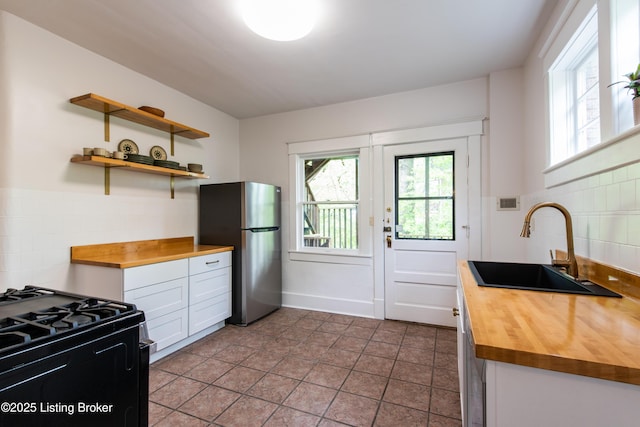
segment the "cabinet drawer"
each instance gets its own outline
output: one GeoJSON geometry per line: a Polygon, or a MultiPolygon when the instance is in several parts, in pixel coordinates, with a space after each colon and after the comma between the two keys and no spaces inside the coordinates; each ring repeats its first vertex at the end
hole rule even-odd
{"type": "Polygon", "coordinates": [[[136,304],[137,308],[144,311],[147,321],[184,308],[188,307],[188,279],[185,277],[179,279],[131,290],[124,293],[126,302],[136,304]]]}
{"type": "Polygon", "coordinates": [[[156,318],[151,320],[147,320],[147,325],[150,339],[156,342],[157,346],[157,350],[163,349],[187,337],[188,335],[188,309],[185,308],[156,318]]]}
{"type": "Polygon", "coordinates": [[[156,283],[164,282],[188,276],[189,263],[187,259],[177,260],[124,269],[124,290],[126,291],[150,285],[156,283]]]}
{"type": "Polygon", "coordinates": [[[231,251],[189,258],[189,274],[192,275],[230,266],[231,264],[231,251]]]}
{"type": "Polygon", "coordinates": [[[201,301],[189,307],[189,334],[191,335],[217,323],[226,319],[231,316],[231,302],[230,293],[226,291],[226,293],[205,301],[201,301]]]}
{"type": "Polygon", "coordinates": [[[189,277],[189,303],[194,304],[217,296],[231,291],[231,270],[230,266],[225,268],[219,269],[196,275],[189,277]]]}

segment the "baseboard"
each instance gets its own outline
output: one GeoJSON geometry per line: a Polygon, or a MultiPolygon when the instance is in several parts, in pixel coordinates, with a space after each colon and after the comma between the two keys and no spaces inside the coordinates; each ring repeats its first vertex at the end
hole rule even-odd
{"type": "Polygon", "coordinates": [[[352,300],[348,299],[332,298],[314,295],[285,292],[282,293],[282,305],[286,307],[305,309],[317,311],[323,311],[338,314],[343,314],[370,318],[374,318],[374,301],[352,300]]]}

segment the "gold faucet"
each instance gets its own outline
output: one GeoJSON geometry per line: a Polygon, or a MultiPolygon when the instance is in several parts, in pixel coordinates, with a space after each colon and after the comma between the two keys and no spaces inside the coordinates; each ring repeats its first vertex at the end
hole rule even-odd
{"type": "Polygon", "coordinates": [[[577,279],[578,277],[578,267],[575,255],[573,237],[572,222],[570,214],[568,210],[560,204],[551,202],[542,202],[531,207],[525,217],[524,223],[520,237],[530,238],[530,223],[533,213],[537,210],[544,207],[552,207],[560,211],[563,215],[565,219],[566,236],[567,244],[567,252],[568,258],[565,260],[554,259],[552,255],[552,265],[558,267],[564,267],[567,273],[577,279]]]}

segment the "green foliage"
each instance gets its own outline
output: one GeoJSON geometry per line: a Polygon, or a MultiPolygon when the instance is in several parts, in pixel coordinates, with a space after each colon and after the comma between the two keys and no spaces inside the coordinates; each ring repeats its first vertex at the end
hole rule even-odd
{"type": "Polygon", "coordinates": [[[402,158],[397,160],[398,190],[397,222],[400,227],[398,234],[398,238],[419,239],[453,239],[453,154],[438,154],[434,155],[402,158]]]}
{"type": "Polygon", "coordinates": [[[354,155],[331,158],[321,158],[308,161],[322,165],[310,175],[305,175],[306,183],[315,203],[306,207],[305,213],[309,227],[305,230],[305,234],[317,234],[330,239],[328,245],[333,248],[342,249],[358,249],[358,229],[357,202],[359,197],[358,184],[359,157],[354,155]],[[354,202],[352,203],[332,203],[334,202],[354,202]]]}
{"type": "Polygon", "coordinates": [[[629,81],[618,81],[607,86],[610,87],[616,84],[627,83],[624,88],[628,89],[628,93],[632,93],[632,99],[640,97],[640,65],[639,63],[637,69],[633,72],[625,74],[629,81]]]}
{"type": "MultiPolygon", "coordinates": [[[[453,232],[454,208],[454,186],[453,153],[439,153],[437,154],[398,158],[397,163],[397,210],[398,238],[409,239],[450,240],[454,238],[453,232]]],[[[357,228],[357,203],[337,204],[331,202],[354,202],[358,200],[358,156],[345,156],[336,158],[308,160],[320,166],[307,177],[307,183],[315,203],[307,206],[305,214],[310,227],[305,234],[315,234],[330,237],[331,247],[349,249],[357,248],[358,243],[357,228]]]]}
{"type": "Polygon", "coordinates": [[[350,201],[357,200],[357,180],[358,158],[355,156],[332,158],[311,178],[306,181],[314,196],[316,201],[350,201]]]}

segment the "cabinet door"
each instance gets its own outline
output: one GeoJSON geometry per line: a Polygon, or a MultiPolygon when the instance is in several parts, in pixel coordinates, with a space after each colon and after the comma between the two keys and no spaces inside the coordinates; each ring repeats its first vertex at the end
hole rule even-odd
{"type": "Polygon", "coordinates": [[[463,426],[467,426],[466,421],[467,417],[466,410],[466,387],[465,350],[466,331],[465,318],[465,311],[463,291],[460,284],[458,284],[456,296],[458,313],[457,318],[457,337],[458,371],[460,394],[461,410],[463,426]]]}
{"type": "Polygon", "coordinates": [[[163,349],[188,337],[188,309],[185,308],[147,321],[147,325],[150,339],[154,340],[158,351],[163,349]]]}
{"type": "Polygon", "coordinates": [[[130,290],[125,292],[125,300],[136,305],[138,309],[144,311],[150,338],[157,343],[157,351],[188,337],[188,279],[184,277],[178,279],[130,290]]]}
{"type": "Polygon", "coordinates": [[[139,288],[125,292],[125,300],[136,305],[138,309],[144,311],[147,320],[151,320],[161,316],[188,307],[188,282],[187,278],[182,278],[139,288]]]}
{"type": "Polygon", "coordinates": [[[202,301],[189,307],[189,335],[192,335],[206,328],[226,319],[231,316],[231,305],[230,294],[228,292],[205,301],[202,301]]]}
{"type": "Polygon", "coordinates": [[[226,267],[204,273],[193,275],[189,277],[189,334],[191,335],[227,318],[231,316],[231,267],[226,267]]]}
{"type": "Polygon", "coordinates": [[[189,277],[189,304],[195,304],[231,291],[230,284],[231,271],[230,267],[221,269],[215,270],[210,272],[204,273],[189,277]]]}

